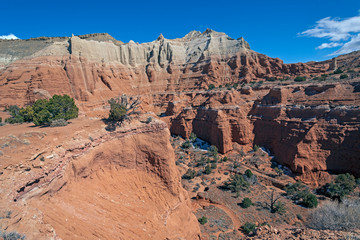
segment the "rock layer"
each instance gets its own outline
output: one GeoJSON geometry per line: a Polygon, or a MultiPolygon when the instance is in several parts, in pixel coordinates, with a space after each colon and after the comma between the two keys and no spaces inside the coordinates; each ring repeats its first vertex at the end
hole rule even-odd
{"type": "MultiPolygon", "coordinates": [[[[5,149],[2,161],[1,189],[12,189],[1,197],[1,211],[13,211],[20,219],[15,222],[9,222],[5,227],[15,228],[30,239],[50,239],[51,237],[65,239],[91,239],[95,238],[110,239],[199,239],[200,232],[196,217],[192,213],[188,194],[181,186],[178,172],[175,165],[174,153],[169,140],[169,131],[163,122],[155,121],[149,124],[140,124],[135,122],[113,132],[106,132],[102,123],[82,119],[73,123],[67,130],[72,132],[46,130],[42,133],[35,135],[27,128],[24,134],[12,137],[18,139],[27,138],[23,147],[17,146],[19,156],[11,149],[5,149]],[[37,153],[32,155],[33,143],[35,139],[37,153]],[[82,131],[79,127],[85,123],[86,127],[82,131]],[[9,159],[5,156],[14,156],[9,159]]],[[[14,142],[8,143],[10,148],[15,148],[14,142]]]]}
{"type": "Polygon", "coordinates": [[[0,106],[13,103],[22,104],[28,104],[38,97],[33,90],[40,89],[48,92],[52,95],[66,92],[79,101],[98,101],[123,92],[134,94],[141,94],[151,92],[177,91],[206,89],[209,84],[221,85],[261,80],[267,79],[271,77],[289,77],[299,75],[319,74],[329,68],[330,63],[320,64],[284,64],[280,59],[274,58],[252,51],[248,43],[242,38],[235,40],[222,33],[216,32],[209,29],[202,33],[194,31],[179,39],[166,39],[161,35],[156,41],[140,44],[130,41],[126,45],[105,34],[76,36],[60,38],[43,38],[24,40],[14,40],[0,41],[0,93],[1,98],[0,106]]]}

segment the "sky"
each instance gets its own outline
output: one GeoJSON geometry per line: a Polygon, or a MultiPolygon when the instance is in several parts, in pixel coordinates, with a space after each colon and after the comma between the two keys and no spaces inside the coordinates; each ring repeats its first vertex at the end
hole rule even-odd
{"type": "Polygon", "coordinates": [[[233,38],[244,37],[254,51],[282,59],[286,63],[314,61],[322,61],[360,48],[360,0],[332,0],[322,1],[316,0],[270,1],[266,0],[258,1],[229,1],[225,0],[209,1],[186,0],[180,1],[129,1],[104,0],[98,1],[86,0],[59,1],[39,0],[28,1],[18,0],[4,0],[0,5],[0,38],[16,38],[25,39],[43,36],[67,36],[107,32],[115,38],[124,42],[132,40],[139,43],[153,41],[161,34],[169,39],[182,37],[192,30],[204,31],[208,28],[225,33],[233,38]]]}

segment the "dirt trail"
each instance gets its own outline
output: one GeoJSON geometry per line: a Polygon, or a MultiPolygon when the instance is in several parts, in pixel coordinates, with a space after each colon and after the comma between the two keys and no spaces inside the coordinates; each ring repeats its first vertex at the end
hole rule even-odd
{"type": "Polygon", "coordinates": [[[210,202],[210,201],[203,199],[198,199],[197,198],[196,203],[203,207],[206,206],[214,206],[223,210],[231,219],[233,223],[233,229],[230,229],[224,232],[222,231],[220,231],[214,234],[217,238],[218,240],[221,233],[229,233],[233,231],[234,230],[238,230],[241,226],[242,225],[238,217],[237,216],[231,209],[224,205],[213,203],[210,202]]]}

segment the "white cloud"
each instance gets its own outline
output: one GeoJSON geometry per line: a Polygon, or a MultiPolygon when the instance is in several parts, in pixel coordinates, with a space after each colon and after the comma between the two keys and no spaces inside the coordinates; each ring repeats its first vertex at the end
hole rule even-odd
{"type": "Polygon", "coordinates": [[[345,43],[340,49],[331,54],[332,55],[344,54],[358,50],[360,50],[360,34],[356,35],[358,36],[352,37],[352,38],[349,42],[345,43]]]}
{"type": "Polygon", "coordinates": [[[316,48],[319,49],[332,48],[340,46],[344,45],[342,44],[344,43],[331,42],[329,43],[323,43],[319,46],[316,48]]]}
{"type": "MultiPolygon", "coordinates": [[[[317,47],[317,49],[332,48],[342,46],[339,50],[335,51],[332,55],[348,53],[360,49],[360,35],[359,37],[360,29],[360,16],[356,16],[344,19],[327,17],[317,21],[315,27],[307,30],[299,34],[301,36],[305,36],[312,37],[329,39],[331,43],[324,43],[317,47]]],[[[359,12],[360,15],[360,9],[359,12]]]]}
{"type": "Polygon", "coordinates": [[[4,35],[0,36],[0,39],[4,39],[8,40],[15,39],[19,39],[19,38],[15,36],[15,35],[11,33],[12,34],[6,35],[4,35]]]}

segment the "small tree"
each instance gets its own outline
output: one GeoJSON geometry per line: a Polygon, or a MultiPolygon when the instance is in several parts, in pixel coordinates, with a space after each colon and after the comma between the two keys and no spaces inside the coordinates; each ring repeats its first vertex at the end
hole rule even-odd
{"type": "Polygon", "coordinates": [[[215,86],[214,84],[210,84],[208,87],[208,90],[212,90],[216,87],[215,86]]]}
{"type": "Polygon", "coordinates": [[[241,204],[241,207],[246,208],[250,207],[252,204],[253,206],[253,204],[250,198],[244,198],[241,204]]]}
{"type": "Polygon", "coordinates": [[[208,175],[212,172],[212,169],[210,164],[206,165],[206,166],[204,170],[204,173],[208,175]]]}
{"type": "Polygon", "coordinates": [[[293,80],[296,82],[301,82],[306,81],[306,77],[304,76],[298,76],[293,80]]]}
{"type": "Polygon", "coordinates": [[[356,181],[354,176],[348,173],[344,174],[341,174],[336,177],[335,181],[325,186],[326,190],[326,195],[327,195],[332,198],[341,200],[344,197],[352,192],[356,187],[356,181]]]}
{"type": "Polygon", "coordinates": [[[243,191],[248,189],[250,185],[249,182],[246,181],[242,175],[236,173],[236,174],[231,175],[229,180],[226,184],[226,185],[232,192],[236,192],[237,193],[242,190],[243,191]]]}
{"type": "Polygon", "coordinates": [[[191,179],[195,178],[197,174],[195,170],[189,169],[188,169],[186,173],[181,177],[184,179],[191,179]]]}
{"type": "Polygon", "coordinates": [[[281,196],[279,195],[276,197],[274,194],[275,191],[273,190],[269,193],[264,192],[264,193],[267,197],[269,199],[269,203],[267,202],[265,202],[266,206],[269,207],[271,213],[278,213],[282,214],[285,211],[284,204],[279,201],[277,200],[279,200],[281,196]]]}
{"type": "Polygon", "coordinates": [[[310,194],[310,193],[308,194],[303,198],[302,205],[306,206],[304,207],[312,208],[316,208],[318,204],[318,202],[317,198],[314,194],[310,194]]]}
{"type": "Polygon", "coordinates": [[[195,142],[197,138],[196,134],[192,132],[190,135],[189,139],[191,142],[195,142]]]}
{"type": "Polygon", "coordinates": [[[204,216],[200,218],[199,217],[198,222],[202,225],[203,225],[207,223],[208,221],[206,217],[204,216]]]}
{"type": "Polygon", "coordinates": [[[249,169],[248,168],[245,172],[246,177],[251,178],[253,175],[252,171],[249,169]]]}
{"type": "Polygon", "coordinates": [[[339,69],[337,69],[332,73],[336,74],[340,74],[343,73],[343,70],[342,70],[338,68],[339,69]]]}
{"type": "Polygon", "coordinates": [[[249,235],[249,234],[254,232],[256,228],[256,225],[253,223],[247,222],[241,227],[244,233],[248,235],[249,235]]]}
{"type": "Polygon", "coordinates": [[[140,104],[141,103],[140,98],[134,99],[130,98],[129,100],[125,93],[120,97],[116,98],[112,98],[107,102],[111,105],[110,106],[109,120],[122,124],[124,120],[130,119],[130,116],[134,114],[138,114],[139,113],[137,110],[140,104]]]}
{"type": "Polygon", "coordinates": [[[346,74],[341,74],[340,77],[340,79],[344,79],[348,78],[348,75],[346,74]]]}

